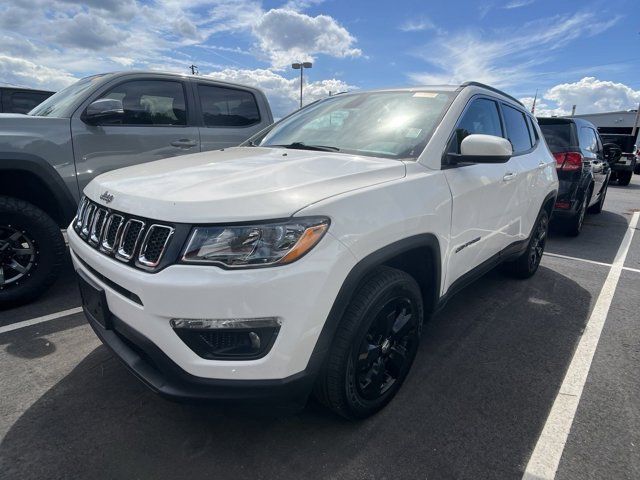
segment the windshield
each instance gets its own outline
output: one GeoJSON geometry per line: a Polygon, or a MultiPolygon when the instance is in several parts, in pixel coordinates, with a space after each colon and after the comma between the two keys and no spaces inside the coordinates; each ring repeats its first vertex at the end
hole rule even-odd
{"type": "Polygon", "coordinates": [[[82,79],[53,95],[30,111],[28,115],[34,116],[51,117],[62,117],[67,109],[74,104],[78,97],[83,96],[85,92],[93,87],[93,85],[104,75],[95,75],[82,79]]]}
{"type": "Polygon", "coordinates": [[[402,159],[414,159],[418,157],[426,145],[433,131],[442,117],[454,96],[454,92],[418,91],[392,91],[342,95],[327,99],[303,109],[278,123],[260,139],[254,139],[253,145],[336,151],[363,155],[402,159]]]}

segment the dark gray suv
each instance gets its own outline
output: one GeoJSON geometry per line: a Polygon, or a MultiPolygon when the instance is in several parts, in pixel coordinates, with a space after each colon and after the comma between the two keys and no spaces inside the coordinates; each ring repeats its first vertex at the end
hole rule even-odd
{"type": "Polygon", "coordinates": [[[64,258],[65,246],[60,228],[65,228],[74,216],[77,202],[83,189],[96,175],[114,169],[164,158],[237,145],[274,121],[267,99],[261,91],[250,87],[216,81],[204,77],[148,72],[118,72],[87,77],[50,97],[27,114],[0,114],[0,307],[32,299],[53,283],[64,258]]]}

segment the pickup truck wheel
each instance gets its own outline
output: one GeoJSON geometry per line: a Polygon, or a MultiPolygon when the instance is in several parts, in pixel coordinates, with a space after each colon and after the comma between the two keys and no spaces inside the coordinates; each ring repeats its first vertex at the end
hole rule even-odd
{"type": "Polygon", "coordinates": [[[0,196],[0,267],[0,307],[6,307],[29,301],[41,294],[54,282],[58,275],[64,258],[65,244],[59,227],[44,211],[27,202],[10,197],[0,196]]]}
{"type": "Polygon", "coordinates": [[[632,176],[633,172],[629,171],[624,171],[622,172],[618,172],[618,184],[622,186],[626,186],[630,183],[632,176]]]}
{"type": "Polygon", "coordinates": [[[504,264],[503,268],[507,273],[516,278],[525,279],[534,275],[538,268],[543,255],[547,237],[549,225],[549,218],[547,213],[544,209],[539,215],[531,235],[527,248],[523,254],[515,260],[504,264]]]}
{"type": "Polygon", "coordinates": [[[382,409],[397,393],[409,371],[417,352],[424,314],[420,288],[414,279],[405,272],[387,267],[381,267],[368,277],[356,292],[343,317],[323,368],[316,383],[315,394],[319,401],[337,413],[349,419],[364,418],[382,409]]]}

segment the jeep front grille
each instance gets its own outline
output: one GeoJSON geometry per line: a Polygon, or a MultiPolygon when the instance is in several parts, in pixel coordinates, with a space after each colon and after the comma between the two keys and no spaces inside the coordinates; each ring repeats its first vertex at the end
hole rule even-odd
{"type": "Polygon", "coordinates": [[[132,264],[146,270],[153,270],[160,264],[174,232],[174,227],[139,218],[134,218],[130,215],[105,208],[83,197],[78,208],[77,216],[73,223],[74,229],[84,241],[104,254],[123,262],[132,264]]]}

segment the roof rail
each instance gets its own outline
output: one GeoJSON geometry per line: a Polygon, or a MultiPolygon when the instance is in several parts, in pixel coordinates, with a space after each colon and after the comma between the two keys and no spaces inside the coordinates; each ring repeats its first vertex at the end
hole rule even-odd
{"type": "Polygon", "coordinates": [[[498,89],[482,83],[474,81],[468,81],[460,85],[461,89],[468,86],[475,86],[487,89],[504,96],[514,101],[520,105],[526,108],[522,102],[514,97],[498,89]]]}

